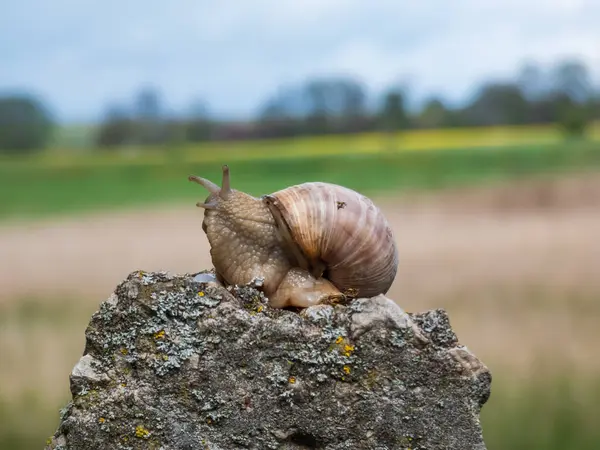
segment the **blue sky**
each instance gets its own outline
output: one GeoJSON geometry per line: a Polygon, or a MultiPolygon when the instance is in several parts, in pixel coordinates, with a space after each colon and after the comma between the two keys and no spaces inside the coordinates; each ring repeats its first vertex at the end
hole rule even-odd
{"type": "Polygon", "coordinates": [[[0,91],[31,91],[43,96],[61,121],[84,121],[97,118],[110,100],[130,99],[135,91],[147,84],[158,88],[171,109],[187,108],[194,99],[204,99],[213,113],[242,118],[254,113],[261,102],[280,86],[300,82],[313,75],[352,75],[358,77],[374,95],[392,83],[408,81],[415,95],[437,93],[454,102],[466,98],[481,79],[510,77],[526,60],[534,60],[545,66],[565,57],[577,57],[588,65],[596,82],[600,77],[600,0],[440,0],[420,1],[380,0],[374,3],[361,0],[263,0],[177,1],[139,0],[90,2],[85,0],[22,1],[4,2],[0,16],[0,91]]]}

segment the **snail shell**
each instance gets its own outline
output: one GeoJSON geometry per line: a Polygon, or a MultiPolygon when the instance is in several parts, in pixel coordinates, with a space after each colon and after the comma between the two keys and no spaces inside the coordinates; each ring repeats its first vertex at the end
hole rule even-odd
{"type": "Polygon", "coordinates": [[[318,277],[322,276],[330,281],[343,293],[352,297],[371,297],[386,293],[393,283],[398,267],[398,253],[391,227],[378,207],[368,198],[349,188],[324,182],[309,182],[289,187],[262,197],[274,216],[280,233],[299,266],[310,271],[313,276],[318,277]]]}

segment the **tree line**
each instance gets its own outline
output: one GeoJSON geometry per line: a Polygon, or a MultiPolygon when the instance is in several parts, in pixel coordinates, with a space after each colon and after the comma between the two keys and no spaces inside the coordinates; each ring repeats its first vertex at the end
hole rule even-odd
{"type": "MultiPolygon", "coordinates": [[[[600,90],[593,84],[587,67],[578,61],[565,61],[546,71],[535,65],[525,65],[513,79],[506,81],[487,81],[481,84],[472,99],[462,106],[454,107],[447,105],[441,97],[433,96],[423,102],[419,108],[408,107],[409,90],[393,85],[379,98],[371,98],[361,82],[351,77],[327,77],[311,79],[298,85],[282,87],[262,104],[254,119],[243,123],[213,119],[203,101],[196,101],[187,113],[175,115],[166,111],[160,94],[154,89],[141,89],[129,104],[113,104],[108,107],[94,137],[95,146],[104,149],[133,145],[139,146],[225,140],[284,138],[297,136],[354,133],[371,131],[394,132],[408,129],[450,127],[559,123],[566,135],[582,135],[590,121],[600,118],[600,90]]],[[[37,99],[29,96],[0,97],[0,151],[22,152],[39,150],[47,145],[56,126],[47,107],[37,99]]]]}

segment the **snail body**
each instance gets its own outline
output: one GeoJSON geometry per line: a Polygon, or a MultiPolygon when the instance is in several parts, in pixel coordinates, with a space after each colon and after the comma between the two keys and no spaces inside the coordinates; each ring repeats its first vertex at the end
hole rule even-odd
{"type": "Polygon", "coordinates": [[[229,168],[223,165],[223,179],[221,187],[203,178],[192,176],[188,178],[202,185],[211,193],[204,202],[196,205],[205,209],[202,227],[207,236],[211,248],[210,253],[217,277],[226,284],[248,284],[258,277],[263,279],[263,289],[272,307],[305,307],[349,297],[370,297],[387,293],[397,273],[398,255],[392,231],[385,217],[370,199],[348,188],[324,182],[310,182],[297,185],[257,198],[230,188],[229,168]]]}

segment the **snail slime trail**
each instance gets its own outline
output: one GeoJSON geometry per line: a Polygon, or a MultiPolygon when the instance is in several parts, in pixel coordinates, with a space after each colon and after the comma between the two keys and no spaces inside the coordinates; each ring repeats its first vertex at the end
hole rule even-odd
{"type": "Polygon", "coordinates": [[[222,167],[221,187],[206,179],[190,175],[189,180],[199,184],[209,191],[208,197],[197,205],[205,210],[201,229],[206,233],[210,246],[210,253],[217,279],[225,285],[246,285],[258,278],[264,280],[262,288],[273,308],[297,307],[304,308],[318,304],[335,302],[357,297],[371,297],[387,293],[395,278],[398,266],[397,246],[390,225],[378,207],[367,197],[346,187],[323,182],[306,182],[257,198],[232,188],[229,169],[227,165],[222,167]]]}

